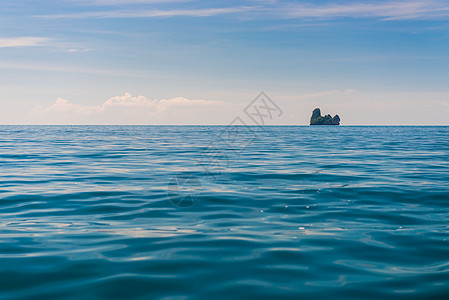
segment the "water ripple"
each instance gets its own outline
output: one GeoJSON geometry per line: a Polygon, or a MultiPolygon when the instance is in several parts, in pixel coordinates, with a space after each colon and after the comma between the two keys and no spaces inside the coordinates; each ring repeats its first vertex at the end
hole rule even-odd
{"type": "Polygon", "coordinates": [[[449,292],[449,184],[446,178],[449,171],[449,127],[308,127],[286,126],[253,129],[259,137],[239,155],[229,154],[228,164],[213,181],[197,162],[212,141],[217,141],[223,126],[0,126],[0,288],[0,299],[197,299],[297,298],[316,299],[445,299],[449,292]],[[199,197],[192,207],[181,208],[172,204],[167,187],[174,175],[198,178],[196,187],[199,197]]]}

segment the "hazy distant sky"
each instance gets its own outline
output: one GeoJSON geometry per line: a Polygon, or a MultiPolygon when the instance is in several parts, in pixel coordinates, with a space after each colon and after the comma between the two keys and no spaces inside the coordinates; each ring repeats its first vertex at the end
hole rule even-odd
{"type": "Polygon", "coordinates": [[[0,3],[0,124],[226,124],[242,113],[243,108],[261,91],[265,91],[285,111],[275,124],[307,124],[313,109],[320,106],[323,113],[341,114],[343,124],[449,124],[449,1],[431,0],[389,1],[332,1],[248,0],[244,1],[134,0],[5,0],[0,3]]]}

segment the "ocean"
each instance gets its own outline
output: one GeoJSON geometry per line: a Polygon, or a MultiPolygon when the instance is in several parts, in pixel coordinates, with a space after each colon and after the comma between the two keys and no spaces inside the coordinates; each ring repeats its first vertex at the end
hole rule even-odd
{"type": "Polygon", "coordinates": [[[242,126],[238,127],[216,126],[0,126],[0,299],[318,299],[448,299],[449,288],[449,127],[353,126],[242,126]]]}

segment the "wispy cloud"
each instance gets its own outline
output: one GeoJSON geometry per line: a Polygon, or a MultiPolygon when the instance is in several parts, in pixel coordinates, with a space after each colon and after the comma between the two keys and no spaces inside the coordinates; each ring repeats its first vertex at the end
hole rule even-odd
{"type": "Polygon", "coordinates": [[[302,99],[306,99],[317,98],[333,96],[338,95],[346,95],[352,93],[353,93],[357,90],[353,89],[347,89],[345,90],[332,90],[314,93],[308,94],[304,94],[297,97],[296,98],[302,99]]]}
{"type": "Polygon", "coordinates": [[[84,5],[102,5],[106,6],[117,5],[122,5],[143,4],[147,4],[166,3],[187,2],[196,1],[194,0],[65,0],[66,2],[79,4],[84,5]]]}
{"type": "MultiPolygon", "coordinates": [[[[249,5],[222,7],[200,7],[185,9],[165,9],[161,8],[168,1],[152,0],[116,0],[112,1],[100,0],[89,1],[79,0],[72,1],[85,6],[93,5],[113,6],[137,4],[150,3],[157,4],[159,8],[145,9],[131,9],[123,10],[115,9],[88,11],[74,13],[43,15],[37,17],[49,19],[73,19],[96,18],[100,19],[115,18],[145,18],[185,16],[190,17],[206,17],[220,15],[231,15],[252,12],[251,18],[258,18],[283,19],[287,18],[316,19],[361,18],[374,18],[386,20],[449,18],[449,1],[433,0],[415,0],[407,1],[403,0],[387,1],[383,0],[370,2],[354,1],[345,2],[337,1],[316,4],[311,1],[298,3],[289,1],[253,0],[245,3],[249,5]]],[[[168,2],[191,2],[180,0],[172,0],[168,2]]]]}
{"type": "Polygon", "coordinates": [[[192,9],[168,10],[161,10],[157,9],[149,10],[127,10],[105,11],[86,12],[65,14],[49,15],[42,15],[37,17],[49,19],[73,19],[96,18],[100,19],[115,18],[144,18],[167,17],[185,16],[186,17],[208,17],[217,15],[241,13],[254,9],[251,7],[242,6],[238,7],[216,8],[192,9]]]}
{"type": "Polygon", "coordinates": [[[69,73],[93,74],[105,76],[123,76],[123,72],[127,72],[127,76],[144,78],[148,78],[150,75],[144,72],[139,72],[132,70],[120,70],[108,69],[94,68],[90,66],[77,66],[69,65],[51,64],[28,62],[19,63],[17,62],[5,62],[0,60],[0,69],[15,70],[38,71],[69,73]]]}
{"type": "Polygon", "coordinates": [[[27,37],[16,37],[4,38],[0,38],[0,48],[25,47],[44,46],[47,46],[52,40],[53,39],[42,37],[35,37],[29,36],[27,37]]]}
{"type": "MultiPolygon", "coordinates": [[[[77,44],[57,40],[52,38],[44,37],[22,36],[24,37],[16,37],[0,38],[0,48],[8,48],[31,47],[48,47],[55,48],[62,52],[75,53],[86,52],[94,50],[77,44]]],[[[5,64],[0,61],[0,68],[3,68],[8,65],[12,67],[12,64],[5,64]]]]}
{"type": "Polygon", "coordinates": [[[429,0],[425,1],[420,0],[416,1],[376,1],[368,3],[364,2],[335,3],[317,4],[294,4],[289,6],[287,11],[285,11],[285,15],[292,18],[341,18],[345,17],[354,18],[379,18],[387,20],[408,19],[424,19],[445,17],[449,16],[449,3],[446,1],[439,1],[429,0]]]}

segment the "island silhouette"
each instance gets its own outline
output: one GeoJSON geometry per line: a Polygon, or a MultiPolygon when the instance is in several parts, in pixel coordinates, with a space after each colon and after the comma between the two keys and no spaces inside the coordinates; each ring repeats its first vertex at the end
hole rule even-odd
{"type": "Polygon", "coordinates": [[[323,116],[321,115],[321,111],[319,107],[313,110],[312,116],[310,121],[310,125],[340,125],[340,117],[336,114],[333,118],[330,114],[323,116]]]}

